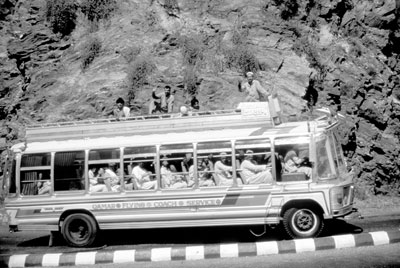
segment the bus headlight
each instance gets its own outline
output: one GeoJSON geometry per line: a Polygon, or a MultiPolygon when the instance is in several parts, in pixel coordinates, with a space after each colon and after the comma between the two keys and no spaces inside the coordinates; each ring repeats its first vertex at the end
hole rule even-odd
{"type": "Polygon", "coordinates": [[[343,205],[344,195],[343,191],[344,192],[342,187],[335,187],[330,190],[330,197],[331,201],[332,209],[337,209],[342,207],[343,205]]]}

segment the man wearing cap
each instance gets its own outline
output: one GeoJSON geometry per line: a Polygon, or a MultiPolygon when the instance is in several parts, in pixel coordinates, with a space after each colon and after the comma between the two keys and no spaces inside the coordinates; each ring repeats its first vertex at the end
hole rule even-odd
{"type": "Polygon", "coordinates": [[[272,182],[273,180],[272,175],[270,170],[269,168],[268,170],[266,165],[259,165],[255,164],[252,162],[253,158],[253,153],[255,153],[251,150],[247,150],[245,155],[246,155],[244,160],[241,164],[240,168],[242,169],[242,179],[248,184],[273,183],[272,182]]]}
{"type": "Polygon", "coordinates": [[[220,160],[219,160],[215,163],[214,167],[216,182],[217,186],[231,186],[233,182],[232,176],[231,174],[232,170],[232,166],[227,166],[227,154],[223,152],[218,156],[220,156],[220,160]]]}
{"type": "Polygon", "coordinates": [[[261,97],[267,98],[270,95],[268,91],[262,87],[259,81],[253,79],[254,75],[253,72],[247,72],[246,75],[247,81],[243,83],[241,83],[240,90],[240,91],[244,91],[247,93],[246,102],[259,102],[261,99],[261,97]]]}

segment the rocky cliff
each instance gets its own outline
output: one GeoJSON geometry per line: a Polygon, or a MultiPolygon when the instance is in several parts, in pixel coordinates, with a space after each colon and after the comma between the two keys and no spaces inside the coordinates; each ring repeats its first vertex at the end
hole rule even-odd
{"type": "Polygon", "coordinates": [[[191,94],[197,94],[202,109],[219,109],[235,107],[246,96],[237,89],[245,71],[253,70],[264,87],[277,92],[283,104],[285,115],[302,114],[320,106],[328,106],[347,116],[346,125],[342,130],[343,146],[349,159],[349,166],[356,173],[360,197],[370,194],[398,194],[400,173],[400,88],[399,31],[398,26],[400,1],[390,0],[371,1],[351,0],[266,0],[262,1],[236,0],[121,0],[109,16],[93,23],[82,8],[82,0],[75,3],[74,24],[68,33],[56,31],[49,20],[45,0],[0,0],[0,99],[1,138],[3,148],[24,137],[23,126],[30,123],[66,121],[109,116],[117,97],[124,97],[136,114],[147,113],[147,105],[154,87],[169,84],[176,92],[176,108],[188,102],[191,94]]]}

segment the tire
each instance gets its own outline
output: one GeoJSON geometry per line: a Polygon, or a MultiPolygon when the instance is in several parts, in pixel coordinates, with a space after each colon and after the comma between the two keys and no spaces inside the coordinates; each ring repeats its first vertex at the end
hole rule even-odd
{"type": "Polygon", "coordinates": [[[61,230],[63,236],[68,245],[74,247],[83,247],[90,246],[95,240],[98,229],[96,221],[90,216],[86,214],[78,213],[76,214],[72,214],[66,217],[63,223],[61,230]]]}
{"type": "Polygon", "coordinates": [[[324,225],[322,215],[318,213],[313,209],[309,208],[291,208],[284,212],[283,220],[283,224],[286,231],[288,235],[292,238],[307,238],[316,237],[320,234],[322,230],[324,225]]]}

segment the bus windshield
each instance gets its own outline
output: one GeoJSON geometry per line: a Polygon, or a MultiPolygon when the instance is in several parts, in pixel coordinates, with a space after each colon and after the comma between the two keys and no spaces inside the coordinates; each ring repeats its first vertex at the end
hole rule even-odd
{"type": "Polygon", "coordinates": [[[337,174],[333,157],[335,153],[332,146],[333,144],[328,135],[322,135],[316,138],[316,165],[318,177],[322,180],[335,179],[337,174]]]}

